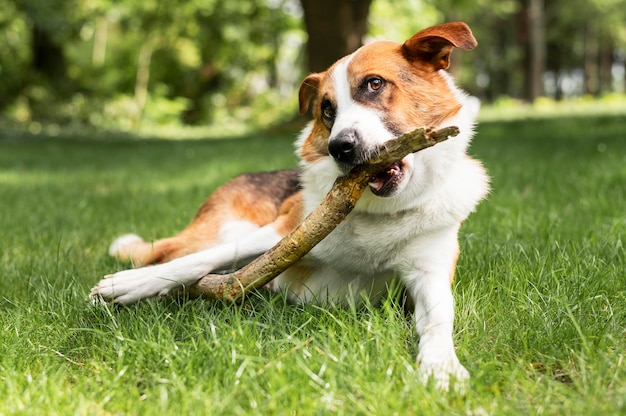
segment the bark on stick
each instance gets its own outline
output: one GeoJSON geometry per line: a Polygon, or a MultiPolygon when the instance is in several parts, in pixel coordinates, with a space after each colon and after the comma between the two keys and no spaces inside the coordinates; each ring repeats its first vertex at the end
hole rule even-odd
{"type": "Polygon", "coordinates": [[[370,182],[388,165],[403,158],[407,155],[432,146],[449,138],[457,135],[459,131],[457,127],[449,127],[439,130],[433,130],[421,128],[388,141],[381,145],[368,162],[355,167],[346,175],[337,179],[322,203],[307,216],[304,221],[272,248],[250,263],[237,271],[227,274],[208,274],[186,290],[191,296],[232,301],[240,301],[248,293],[265,285],[300,259],[342,222],[355,206],[358,200],[370,182]]]}

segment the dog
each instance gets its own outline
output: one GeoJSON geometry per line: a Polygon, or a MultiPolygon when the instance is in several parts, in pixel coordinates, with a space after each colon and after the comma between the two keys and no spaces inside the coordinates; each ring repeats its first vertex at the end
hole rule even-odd
{"type": "Polygon", "coordinates": [[[378,144],[423,126],[438,128],[455,125],[461,129],[458,136],[392,163],[370,182],[368,188],[347,218],[309,253],[269,284],[272,290],[286,293],[290,300],[303,303],[340,304],[364,293],[374,302],[380,299],[394,278],[402,282],[414,305],[414,317],[419,339],[417,368],[425,382],[432,377],[439,388],[448,389],[451,381],[464,382],[470,375],[457,358],[453,342],[454,303],[451,287],[459,251],[457,236],[462,223],[489,191],[489,179],[481,163],[468,156],[467,152],[479,106],[478,100],[461,91],[447,72],[453,48],[473,49],[477,43],[469,27],[460,21],[431,27],[418,32],[402,44],[386,41],[374,42],[339,60],[326,71],[306,76],[299,90],[299,112],[304,115],[311,106],[313,119],[295,141],[300,169],[240,175],[216,190],[203,204],[190,224],[176,236],[148,243],[133,234],[120,237],[109,247],[111,255],[143,267],[123,271],[104,277],[91,292],[92,296],[124,305],[167,293],[174,289],[193,284],[206,274],[242,265],[271,248],[320,203],[337,178],[368,159],[378,144]]]}

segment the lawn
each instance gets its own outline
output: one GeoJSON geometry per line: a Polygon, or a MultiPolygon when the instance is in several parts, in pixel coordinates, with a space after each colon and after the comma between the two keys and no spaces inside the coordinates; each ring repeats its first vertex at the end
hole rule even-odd
{"type": "Polygon", "coordinates": [[[151,240],[177,231],[187,223],[207,194],[227,178],[244,171],[293,167],[292,133],[279,132],[239,138],[179,141],[120,137],[116,135],[22,134],[0,132],[0,290],[0,414],[57,415],[315,414],[412,415],[625,414],[626,408],[626,260],[623,237],[626,231],[626,118],[623,113],[531,118],[481,124],[471,152],[484,162],[492,176],[493,192],[462,227],[461,251],[454,291],[457,304],[455,336],[459,357],[473,376],[466,395],[443,394],[419,383],[415,363],[417,335],[395,296],[377,307],[366,305],[334,310],[288,304],[282,296],[257,293],[240,307],[214,301],[153,300],[128,307],[91,306],[87,298],[88,290],[102,275],[125,266],[107,257],[108,242],[121,233],[136,232],[151,240]]]}

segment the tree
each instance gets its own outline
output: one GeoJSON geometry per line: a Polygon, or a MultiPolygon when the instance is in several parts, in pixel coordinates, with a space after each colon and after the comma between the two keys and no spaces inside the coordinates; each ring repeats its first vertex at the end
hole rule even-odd
{"type": "Polygon", "coordinates": [[[35,0],[24,0],[16,4],[30,21],[31,34],[30,38],[31,60],[30,64],[33,75],[42,77],[60,92],[68,87],[67,83],[66,60],[64,45],[75,33],[78,22],[70,11],[77,6],[74,1],[54,0],[42,2],[35,0]]]}
{"type": "Polygon", "coordinates": [[[373,0],[301,0],[304,13],[304,21],[308,36],[307,51],[308,69],[313,72],[321,72],[341,57],[353,52],[362,45],[364,36],[367,32],[367,22],[370,6],[373,0]]]}
{"type": "Polygon", "coordinates": [[[521,20],[522,24],[521,33],[521,39],[524,46],[524,66],[525,70],[524,89],[524,97],[527,101],[532,102],[537,98],[543,95],[544,91],[543,86],[543,76],[545,71],[546,47],[544,8],[544,0],[521,0],[522,10],[521,20]]]}
{"type": "Polygon", "coordinates": [[[298,86],[304,72],[318,72],[361,46],[366,35],[400,41],[428,25],[457,20],[467,21],[479,42],[479,48],[467,54],[456,52],[453,74],[469,92],[491,102],[508,96],[531,101],[544,93],[556,98],[585,94],[599,95],[624,86],[624,80],[616,81],[626,48],[626,0],[394,0],[254,0],[226,2],[218,0],[46,0],[0,0],[0,108],[5,116],[24,121],[70,122],[77,119],[101,128],[131,128],[132,124],[146,126],[179,122],[204,124],[211,122],[262,124],[292,115],[298,86]]]}
{"type": "Polygon", "coordinates": [[[546,15],[547,69],[555,75],[554,88],[557,99],[565,95],[585,94],[598,95],[609,92],[613,89],[611,69],[617,51],[622,50],[626,47],[626,34],[623,23],[626,18],[626,2],[622,0],[552,0],[545,3],[546,15]],[[577,79],[576,89],[564,88],[565,80],[569,80],[571,85],[571,79],[577,79]],[[581,72],[583,74],[582,85],[579,84],[581,72]]]}
{"type": "Polygon", "coordinates": [[[30,50],[25,46],[28,42],[29,28],[27,23],[23,17],[23,13],[17,9],[16,5],[8,0],[0,0],[0,40],[0,111],[10,104],[11,104],[15,97],[19,97],[27,81],[24,75],[29,72],[30,66],[30,50]]]}

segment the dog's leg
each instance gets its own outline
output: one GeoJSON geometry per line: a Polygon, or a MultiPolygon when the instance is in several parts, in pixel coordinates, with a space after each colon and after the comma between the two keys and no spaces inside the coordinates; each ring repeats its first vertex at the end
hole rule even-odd
{"type": "Polygon", "coordinates": [[[422,380],[426,384],[431,377],[439,389],[448,390],[451,379],[457,381],[456,388],[462,390],[466,381],[469,377],[469,373],[460,363],[455,352],[453,340],[454,301],[450,284],[458,254],[458,247],[455,230],[453,242],[448,234],[436,244],[432,244],[432,239],[428,247],[421,246],[420,261],[405,277],[407,288],[415,304],[415,318],[417,331],[420,338],[417,360],[422,380]],[[443,253],[448,253],[448,259],[444,259],[443,253]]]}
{"type": "Polygon", "coordinates": [[[273,223],[258,229],[240,240],[223,244],[195,253],[184,256],[163,264],[122,271],[105,277],[92,289],[91,296],[100,296],[106,300],[110,300],[122,304],[129,304],[145,298],[166,294],[175,288],[193,284],[204,275],[214,271],[235,266],[242,266],[237,262],[243,262],[266,251],[276,244],[282,237],[273,223]]]}
{"type": "Polygon", "coordinates": [[[123,261],[130,261],[137,267],[161,262],[178,256],[172,255],[178,248],[189,246],[188,241],[176,236],[151,242],[144,241],[140,236],[133,234],[126,234],[115,239],[109,248],[109,255],[123,261]]]}
{"type": "MultiPolygon", "coordinates": [[[[144,266],[156,263],[162,263],[216,246],[230,240],[234,236],[246,235],[259,227],[278,221],[287,214],[297,198],[297,190],[299,186],[298,171],[294,170],[279,171],[240,175],[218,188],[200,207],[191,223],[177,235],[155,241],[145,241],[139,236],[132,234],[123,235],[115,240],[109,248],[110,255],[122,261],[131,261],[136,266],[144,266]]],[[[280,231],[283,226],[277,223],[276,229],[280,231]]],[[[295,214],[296,223],[301,219],[295,214]]]]}
{"type": "Polygon", "coordinates": [[[422,379],[425,383],[432,377],[438,388],[445,390],[449,389],[450,377],[461,383],[469,378],[469,374],[459,361],[456,355],[452,338],[454,313],[454,303],[450,286],[445,273],[440,277],[434,273],[425,273],[420,278],[421,282],[413,292],[416,304],[415,315],[417,331],[420,337],[419,344],[419,351],[417,359],[422,379]]]}
{"type": "Polygon", "coordinates": [[[259,226],[249,221],[243,220],[229,219],[220,224],[215,221],[206,222],[198,225],[192,224],[177,235],[151,242],[144,241],[140,236],[133,234],[127,234],[119,237],[109,246],[109,254],[121,261],[131,261],[134,267],[139,267],[157,263],[163,263],[183,256],[201,251],[228,241],[236,240],[237,236],[246,235],[257,230],[259,226]]]}

